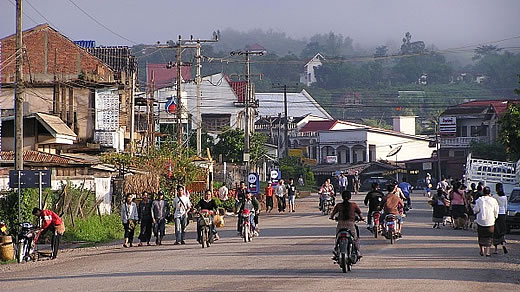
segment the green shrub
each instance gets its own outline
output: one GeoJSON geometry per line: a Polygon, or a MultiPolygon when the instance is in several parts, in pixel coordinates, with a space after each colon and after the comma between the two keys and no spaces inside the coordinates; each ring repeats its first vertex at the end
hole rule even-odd
{"type": "MultiPolygon", "coordinates": [[[[100,222],[100,216],[93,216],[83,219],[76,219],[74,228],[70,224],[66,226],[66,231],[64,237],[66,241],[82,241],[100,243],[107,242],[115,240],[122,239],[124,235],[124,231],[119,214],[103,215],[100,222]]],[[[139,227],[136,227],[134,238],[139,234],[139,227]]]]}

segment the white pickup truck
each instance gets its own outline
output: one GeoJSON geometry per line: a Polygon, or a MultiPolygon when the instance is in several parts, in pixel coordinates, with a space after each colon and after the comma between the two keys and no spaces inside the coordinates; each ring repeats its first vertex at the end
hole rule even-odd
{"type": "Polygon", "coordinates": [[[483,182],[485,186],[489,186],[493,194],[495,191],[495,185],[499,182],[503,184],[505,194],[509,197],[514,187],[519,187],[520,167],[520,160],[516,163],[473,158],[468,154],[464,178],[465,183],[468,187],[473,183],[478,184],[479,182],[483,182]]]}

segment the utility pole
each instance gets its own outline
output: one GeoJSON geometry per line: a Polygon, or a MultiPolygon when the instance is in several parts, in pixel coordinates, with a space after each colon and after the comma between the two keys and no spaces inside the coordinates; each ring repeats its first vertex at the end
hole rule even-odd
{"type": "Polygon", "coordinates": [[[15,91],[15,101],[14,105],[15,111],[15,141],[14,145],[15,151],[15,170],[23,170],[23,105],[24,101],[23,76],[22,65],[23,67],[23,54],[22,50],[23,46],[22,35],[22,0],[16,0],[16,68],[15,91]]]}
{"type": "Polygon", "coordinates": [[[135,152],[135,147],[134,143],[135,135],[135,86],[135,82],[136,72],[132,72],[131,77],[131,81],[130,102],[130,150],[131,156],[133,156],[135,152]]]}
{"type": "MultiPolygon", "coordinates": [[[[176,83],[177,107],[177,144],[182,146],[183,140],[182,113],[183,110],[181,94],[182,96],[182,66],[189,66],[189,63],[182,63],[182,51],[186,48],[196,48],[196,52],[197,66],[196,71],[197,99],[197,155],[202,155],[201,142],[202,129],[201,106],[201,86],[202,82],[201,69],[201,61],[202,57],[201,52],[201,43],[214,42],[218,42],[218,35],[215,35],[215,39],[202,40],[200,39],[194,40],[192,35],[189,40],[183,40],[179,34],[177,44],[173,45],[169,44],[156,46],[159,48],[177,48],[176,61],[177,78],[176,83]]],[[[167,68],[171,68],[170,62],[167,68]]]]}
{"type": "Polygon", "coordinates": [[[183,137],[182,118],[182,100],[181,96],[182,92],[181,88],[182,80],[182,72],[181,68],[182,64],[182,39],[180,35],[178,36],[177,51],[176,59],[177,79],[177,105],[176,109],[177,113],[177,144],[179,148],[182,144],[183,137]]]}
{"type": "Polygon", "coordinates": [[[233,51],[229,54],[232,56],[238,55],[239,56],[245,56],[245,68],[246,90],[246,94],[244,103],[245,107],[245,111],[244,140],[244,154],[243,159],[245,163],[245,168],[246,176],[249,171],[250,145],[250,111],[249,104],[251,100],[252,96],[251,82],[250,75],[250,57],[256,55],[261,57],[264,53],[261,51],[251,51],[247,50],[245,51],[233,51]]]}
{"type": "MultiPolygon", "coordinates": [[[[273,86],[274,89],[279,88],[283,89],[284,97],[284,111],[285,115],[284,128],[284,153],[283,157],[285,157],[289,156],[289,146],[288,125],[289,125],[288,118],[288,107],[287,94],[287,90],[288,86],[285,84],[283,85],[273,86]]],[[[290,88],[296,88],[296,86],[292,87],[290,88]]]]}
{"type": "Polygon", "coordinates": [[[440,148],[440,125],[439,118],[438,116],[435,122],[436,127],[435,136],[436,147],[437,157],[437,182],[440,182],[442,177],[441,168],[440,148]]]}

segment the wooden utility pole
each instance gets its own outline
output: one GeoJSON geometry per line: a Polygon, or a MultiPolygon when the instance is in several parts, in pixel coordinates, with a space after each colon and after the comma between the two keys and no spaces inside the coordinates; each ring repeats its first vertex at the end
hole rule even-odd
{"type": "Polygon", "coordinates": [[[196,72],[197,97],[197,140],[197,155],[201,157],[202,151],[202,128],[201,105],[201,85],[202,81],[201,72],[201,44],[200,40],[197,41],[196,56],[197,63],[196,72]]]}
{"type": "Polygon", "coordinates": [[[244,153],[243,160],[245,163],[246,176],[249,171],[250,145],[250,111],[249,104],[252,98],[253,98],[252,93],[250,74],[250,57],[255,55],[262,56],[264,53],[261,51],[251,51],[247,50],[245,51],[233,51],[229,54],[232,56],[238,55],[239,56],[245,56],[245,68],[246,90],[246,94],[244,102],[245,110],[244,141],[244,153]]]}
{"type": "Polygon", "coordinates": [[[23,76],[22,65],[23,67],[23,58],[22,23],[22,0],[16,0],[16,68],[15,91],[15,101],[14,105],[15,111],[15,142],[14,146],[15,150],[15,170],[23,170],[23,107],[24,99],[23,76]]]}
{"type": "MultiPolygon", "coordinates": [[[[284,112],[285,116],[284,127],[284,153],[283,157],[287,157],[289,154],[289,143],[288,128],[289,124],[288,117],[288,110],[287,91],[288,87],[285,83],[284,85],[273,86],[273,88],[281,88],[283,89],[284,97],[284,112]]],[[[295,87],[290,87],[293,88],[297,88],[295,87]]]]}
{"type": "Polygon", "coordinates": [[[132,72],[131,76],[131,80],[130,101],[130,150],[131,156],[133,156],[135,152],[135,147],[134,143],[135,135],[135,86],[135,82],[136,72],[132,72]]]}
{"type": "Polygon", "coordinates": [[[177,115],[177,143],[179,147],[182,143],[183,139],[182,116],[182,100],[181,96],[182,92],[181,88],[182,80],[182,72],[181,68],[182,64],[182,39],[180,35],[178,36],[177,51],[176,58],[177,80],[176,88],[177,96],[177,105],[176,109],[177,115]]]}

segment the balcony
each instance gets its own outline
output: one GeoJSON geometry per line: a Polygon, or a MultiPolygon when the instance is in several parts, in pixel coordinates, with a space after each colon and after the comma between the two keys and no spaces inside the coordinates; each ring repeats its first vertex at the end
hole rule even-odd
{"type": "Polygon", "coordinates": [[[479,137],[467,137],[445,138],[441,138],[440,140],[440,144],[441,148],[469,148],[472,142],[487,142],[489,141],[489,137],[485,136],[481,136],[479,137]]]}

